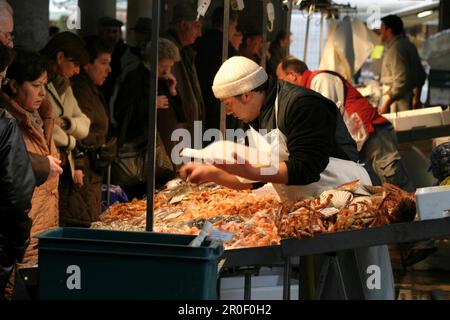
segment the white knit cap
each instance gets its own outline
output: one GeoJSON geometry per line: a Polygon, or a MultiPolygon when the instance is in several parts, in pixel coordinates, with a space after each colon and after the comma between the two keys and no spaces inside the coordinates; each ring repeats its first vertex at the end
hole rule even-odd
{"type": "Polygon", "coordinates": [[[236,96],[252,90],[263,84],[268,78],[268,76],[264,69],[257,64],[252,60],[242,56],[234,56],[224,62],[216,74],[213,83],[212,89],[216,98],[221,99],[236,96]]]}

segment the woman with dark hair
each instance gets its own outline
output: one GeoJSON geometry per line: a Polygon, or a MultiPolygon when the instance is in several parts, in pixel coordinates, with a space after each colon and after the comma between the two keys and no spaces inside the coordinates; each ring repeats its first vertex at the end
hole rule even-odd
{"type": "Polygon", "coordinates": [[[59,187],[60,199],[60,212],[64,212],[70,209],[69,198],[76,188],[82,187],[83,181],[83,172],[80,163],[84,162],[75,160],[81,154],[75,149],[77,140],[81,140],[89,134],[90,119],[81,111],[76,99],[73,94],[71,84],[69,79],[80,71],[80,66],[85,65],[88,61],[88,54],[84,47],[85,43],[80,37],[70,32],[62,32],[53,36],[41,51],[47,60],[48,83],[46,87],[46,97],[52,105],[52,116],[55,120],[55,125],[53,138],[61,156],[63,171],[61,178],[59,187]]]}
{"type": "Polygon", "coordinates": [[[287,49],[292,41],[292,33],[284,30],[280,30],[277,34],[275,38],[271,43],[269,47],[270,58],[267,64],[267,72],[271,75],[275,77],[277,68],[282,59],[287,56],[287,49]]]}
{"type": "MultiPolygon", "coordinates": [[[[28,152],[32,152],[44,156],[50,155],[57,158],[58,154],[52,138],[53,122],[52,118],[42,118],[37,110],[49,102],[45,100],[45,86],[47,82],[46,60],[37,53],[26,51],[19,51],[14,61],[8,69],[7,73],[8,83],[4,90],[11,97],[11,104],[7,107],[8,112],[14,116],[17,120],[28,152]]],[[[23,264],[30,266],[37,263],[37,239],[33,236],[58,226],[58,175],[47,179],[45,183],[35,188],[31,201],[32,205],[28,216],[34,221],[31,228],[31,240],[30,245],[25,253],[23,264]]]]}
{"type": "Polygon", "coordinates": [[[68,210],[61,213],[61,218],[66,226],[90,227],[91,222],[98,220],[101,213],[101,186],[105,169],[115,156],[116,152],[115,139],[107,141],[109,123],[106,102],[98,87],[102,85],[111,71],[110,65],[112,49],[107,42],[96,36],[85,37],[85,48],[89,55],[89,62],[82,67],[80,74],[73,78],[73,91],[83,113],[89,118],[91,123],[89,133],[84,139],[80,140],[78,144],[84,155],[82,167],[84,174],[83,184],[81,188],[74,191],[68,210]]]}

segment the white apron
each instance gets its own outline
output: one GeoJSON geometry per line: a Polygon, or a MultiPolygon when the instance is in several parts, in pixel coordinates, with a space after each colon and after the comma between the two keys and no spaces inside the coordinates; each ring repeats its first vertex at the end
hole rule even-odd
{"type": "MultiPolygon", "coordinates": [[[[362,165],[354,162],[331,157],[329,159],[329,163],[325,169],[320,175],[319,181],[306,185],[295,185],[273,184],[273,186],[281,200],[296,200],[308,197],[316,197],[326,190],[332,189],[342,184],[355,180],[360,180],[362,185],[371,185],[371,181],[369,175],[362,165]]],[[[286,136],[278,129],[278,96],[275,102],[275,110],[276,128],[269,133],[272,144],[277,144],[279,152],[279,162],[287,160],[289,155],[286,136]]]]}
{"type": "MultiPolygon", "coordinates": [[[[363,289],[366,300],[391,300],[395,298],[394,281],[388,247],[386,245],[364,248],[354,249],[361,280],[364,284],[363,289]],[[371,284],[371,279],[373,266],[378,267],[380,276],[379,287],[367,286],[367,281],[371,284]]],[[[344,183],[359,179],[362,185],[372,185],[371,180],[366,170],[360,164],[350,161],[330,157],[328,165],[320,175],[320,181],[306,185],[294,185],[272,184],[281,200],[295,200],[311,196],[315,197],[320,195],[323,191],[331,189],[344,183]]],[[[289,155],[285,135],[278,129],[278,96],[275,102],[275,108],[276,128],[266,135],[272,135],[269,140],[272,144],[278,143],[274,150],[278,149],[279,157],[279,162],[287,160],[289,155]]],[[[359,281],[357,276],[354,281],[359,281]]],[[[351,281],[354,279],[348,279],[345,281],[351,281]]]]}

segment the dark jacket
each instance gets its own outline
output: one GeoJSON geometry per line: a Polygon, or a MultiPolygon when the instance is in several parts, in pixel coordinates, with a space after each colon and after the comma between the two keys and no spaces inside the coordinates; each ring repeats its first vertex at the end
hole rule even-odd
{"type": "Polygon", "coordinates": [[[278,127],[287,139],[287,146],[289,153],[289,158],[286,162],[289,177],[288,185],[304,185],[319,181],[320,173],[328,166],[329,156],[346,160],[351,160],[343,150],[343,146],[348,148],[353,146],[357,162],[358,156],[356,145],[348,132],[341,137],[336,135],[336,127],[339,120],[338,111],[334,103],[314,91],[291,84],[287,82],[270,79],[265,103],[261,109],[260,116],[250,124],[255,127],[269,130],[276,129],[274,107],[277,91],[279,104],[278,121],[278,127]]]}
{"type": "MultiPolygon", "coordinates": [[[[212,88],[214,78],[222,63],[223,32],[219,30],[213,29],[205,32],[202,37],[198,38],[194,47],[197,53],[195,63],[202,94],[205,106],[205,121],[204,130],[212,128],[220,129],[220,100],[215,97],[212,88]]],[[[239,120],[229,115],[226,118],[227,128],[233,129],[240,127],[239,120]]],[[[237,55],[237,51],[229,44],[228,51],[228,58],[237,55]]]]}
{"type": "Polygon", "coordinates": [[[91,123],[88,136],[78,143],[80,151],[84,153],[84,157],[77,159],[77,167],[83,170],[84,176],[84,186],[80,188],[76,187],[72,184],[67,191],[68,201],[67,207],[60,210],[60,224],[63,226],[90,226],[91,222],[98,220],[101,213],[101,186],[103,179],[103,172],[94,169],[97,161],[97,151],[107,140],[108,127],[109,123],[106,107],[106,103],[102,94],[97,87],[83,71],[73,79],[72,89],[82,112],[90,119],[91,123]]]}
{"type": "MultiPolygon", "coordinates": [[[[146,140],[148,136],[150,97],[150,71],[141,63],[136,69],[128,73],[119,89],[114,108],[114,115],[117,120],[119,131],[119,145],[139,139],[146,140]]],[[[168,85],[166,81],[158,80],[158,95],[165,95],[169,101],[169,109],[157,109],[157,126],[166,149],[170,152],[174,144],[171,140],[171,135],[174,129],[183,127],[186,120],[186,116],[182,107],[182,102],[179,96],[170,96],[168,85]]]]}
{"type": "Polygon", "coordinates": [[[4,118],[4,111],[0,109],[0,221],[0,266],[10,266],[16,261],[21,261],[28,243],[31,227],[31,220],[28,216],[28,212],[31,206],[31,200],[35,184],[35,178],[23,139],[17,121],[13,118],[4,118]]]}
{"type": "Polygon", "coordinates": [[[275,77],[276,75],[276,70],[278,65],[281,61],[286,55],[286,50],[281,48],[279,42],[272,42],[269,48],[270,56],[270,58],[267,63],[267,73],[275,77]]]}
{"type": "Polygon", "coordinates": [[[175,32],[171,31],[166,37],[179,47],[181,58],[182,59],[173,66],[173,73],[177,81],[177,91],[183,103],[183,109],[186,116],[188,130],[193,134],[194,121],[205,121],[205,108],[199,81],[195,65],[195,59],[196,51],[190,46],[182,47],[175,32]]]}
{"type": "Polygon", "coordinates": [[[114,48],[113,52],[111,56],[111,68],[112,70],[103,84],[100,88],[104,96],[107,103],[109,104],[110,99],[113,94],[116,81],[116,79],[120,76],[122,72],[122,68],[121,61],[122,56],[128,47],[121,38],[114,48]]]}

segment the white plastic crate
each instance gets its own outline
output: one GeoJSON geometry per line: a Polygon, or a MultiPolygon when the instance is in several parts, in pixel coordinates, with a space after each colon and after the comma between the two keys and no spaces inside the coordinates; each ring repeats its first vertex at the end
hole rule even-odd
{"type": "Polygon", "coordinates": [[[416,206],[420,220],[436,219],[448,217],[450,216],[450,186],[437,186],[435,187],[418,188],[416,191],[416,206]]]}

